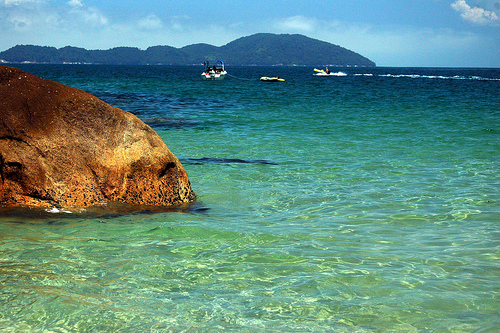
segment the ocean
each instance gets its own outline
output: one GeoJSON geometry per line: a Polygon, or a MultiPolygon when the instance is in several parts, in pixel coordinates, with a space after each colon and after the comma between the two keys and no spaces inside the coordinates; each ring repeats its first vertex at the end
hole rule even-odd
{"type": "Polygon", "coordinates": [[[184,165],[198,200],[188,208],[159,212],[151,208],[129,211],[104,207],[99,210],[3,210],[0,220],[0,332],[500,332],[500,69],[428,68],[330,68],[335,75],[318,77],[310,67],[226,67],[229,74],[224,81],[202,81],[202,66],[121,66],[24,64],[16,66],[39,76],[90,92],[110,104],[135,114],[155,130],[184,165]],[[286,82],[260,82],[259,77],[280,75],[286,82]]]}

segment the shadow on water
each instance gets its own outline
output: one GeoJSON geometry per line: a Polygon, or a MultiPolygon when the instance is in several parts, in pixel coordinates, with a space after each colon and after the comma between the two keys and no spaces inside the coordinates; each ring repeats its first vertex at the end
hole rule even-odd
{"type": "Polygon", "coordinates": [[[155,118],[141,118],[142,121],[156,130],[165,130],[165,131],[177,129],[190,129],[188,128],[197,129],[205,129],[219,125],[215,122],[203,121],[204,122],[191,119],[186,118],[164,117],[157,117],[155,118]]]}
{"type": "Polygon", "coordinates": [[[198,165],[207,163],[226,164],[236,163],[245,164],[260,164],[273,165],[277,165],[277,163],[271,161],[265,160],[248,160],[229,158],[210,158],[205,157],[201,158],[193,158],[179,159],[184,164],[198,165]]]}
{"type": "Polygon", "coordinates": [[[73,219],[98,219],[104,223],[106,219],[110,219],[130,215],[148,215],[166,213],[204,214],[205,214],[211,209],[204,206],[202,202],[196,201],[196,202],[170,207],[134,205],[119,203],[108,203],[101,205],[82,208],[49,208],[45,209],[41,208],[17,207],[0,207],[0,223],[6,222],[13,223],[38,223],[58,225],[66,223],[73,219]]]}

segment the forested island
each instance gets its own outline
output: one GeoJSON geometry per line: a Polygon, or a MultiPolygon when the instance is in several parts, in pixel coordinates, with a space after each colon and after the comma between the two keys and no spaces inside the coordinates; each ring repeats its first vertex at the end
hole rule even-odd
{"type": "Polygon", "coordinates": [[[0,63],[6,63],[79,64],[130,65],[187,65],[200,64],[205,61],[222,59],[227,65],[238,66],[249,66],[253,65],[270,66],[310,66],[373,67],[377,66],[374,62],[359,54],[340,46],[297,34],[279,34],[262,33],[240,38],[220,47],[202,43],[178,48],[170,46],[153,46],[144,50],[134,47],[118,47],[106,50],[89,50],[82,48],[70,46],[58,48],[48,46],[18,45],[0,53],[0,63]]]}

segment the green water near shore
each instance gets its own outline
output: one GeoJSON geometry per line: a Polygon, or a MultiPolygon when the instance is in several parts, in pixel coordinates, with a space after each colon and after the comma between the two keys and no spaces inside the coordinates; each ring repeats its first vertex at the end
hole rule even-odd
{"type": "Polygon", "coordinates": [[[113,105],[134,113],[154,128],[184,164],[199,201],[189,209],[170,212],[95,212],[51,213],[35,210],[5,213],[0,220],[0,331],[13,332],[191,332],[494,332],[499,330],[500,232],[499,184],[500,138],[500,71],[491,69],[342,69],[347,77],[316,77],[307,68],[227,68],[233,76],[221,82],[203,82],[196,67],[49,66],[25,65],[29,72],[89,91],[113,105]],[[261,76],[283,76],[287,81],[270,85],[256,80],[261,76]]]}

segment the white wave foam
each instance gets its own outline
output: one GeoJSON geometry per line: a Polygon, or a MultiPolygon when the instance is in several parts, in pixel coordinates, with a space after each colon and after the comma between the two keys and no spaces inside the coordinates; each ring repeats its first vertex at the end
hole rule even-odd
{"type": "Polygon", "coordinates": [[[448,80],[466,80],[489,81],[500,81],[500,78],[491,78],[474,75],[467,76],[463,75],[435,75],[413,74],[393,74],[389,73],[385,74],[369,73],[354,73],[348,74],[344,72],[341,71],[333,73],[333,72],[328,74],[323,72],[316,73],[312,75],[319,76],[346,76],[350,75],[354,76],[375,77],[401,78],[420,79],[425,79],[448,80]]]}
{"type": "Polygon", "coordinates": [[[338,71],[340,72],[332,73],[328,73],[322,72],[314,74],[314,75],[319,76],[347,76],[347,73],[342,72],[338,71]]]}
{"type": "Polygon", "coordinates": [[[72,212],[68,210],[63,209],[59,209],[54,207],[50,209],[46,209],[45,211],[49,213],[59,214],[60,213],[64,213],[71,214],[72,212]]]}
{"type": "Polygon", "coordinates": [[[403,78],[408,78],[417,79],[421,78],[428,79],[434,79],[455,80],[469,80],[492,81],[500,81],[500,79],[496,78],[488,78],[477,76],[452,76],[430,75],[408,74],[383,74],[378,76],[380,76],[380,77],[403,78]]]}

